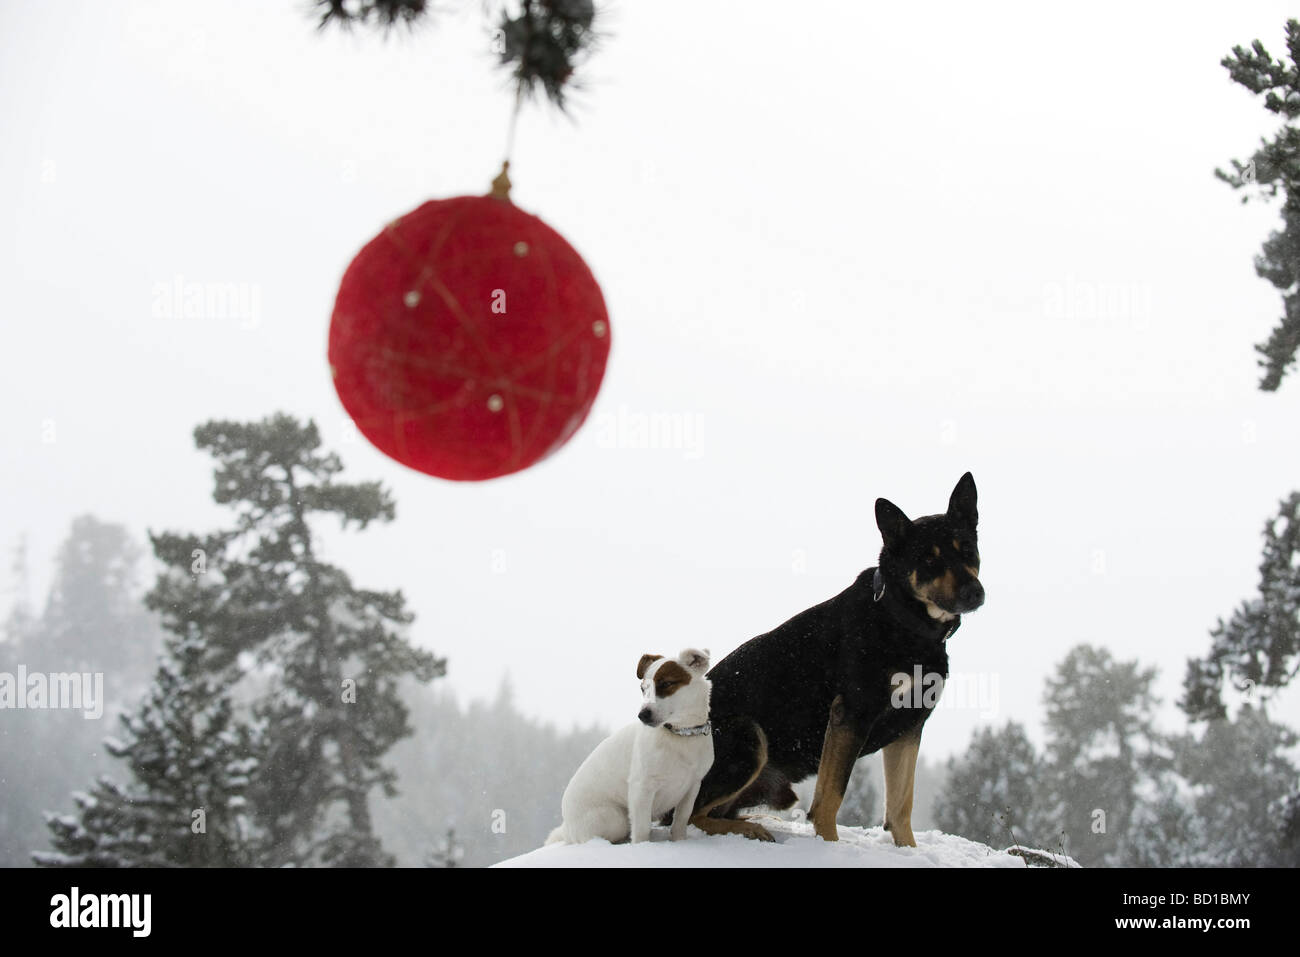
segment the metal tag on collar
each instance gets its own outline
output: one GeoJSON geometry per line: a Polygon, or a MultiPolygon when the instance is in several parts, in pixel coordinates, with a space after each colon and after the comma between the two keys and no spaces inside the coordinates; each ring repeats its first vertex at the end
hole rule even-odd
{"type": "Polygon", "coordinates": [[[883,597],[885,590],[885,581],[879,567],[875,571],[873,579],[873,589],[874,601],[878,601],[883,597]]]}

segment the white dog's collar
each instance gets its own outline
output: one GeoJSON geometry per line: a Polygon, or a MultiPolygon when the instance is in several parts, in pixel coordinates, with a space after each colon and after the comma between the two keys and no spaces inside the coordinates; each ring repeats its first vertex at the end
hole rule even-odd
{"type": "Polygon", "coordinates": [[[711,722],[707,721],[703,724],[687,728],[678,728],[674,727],[670,724],[665,723],[663,727],[674,734],[682,736],[706,735],[711,734],[711,722]]]}

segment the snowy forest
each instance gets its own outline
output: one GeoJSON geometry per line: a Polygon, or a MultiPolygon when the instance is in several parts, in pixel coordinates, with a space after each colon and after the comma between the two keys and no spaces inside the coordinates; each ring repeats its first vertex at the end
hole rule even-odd
{"type": "MultiPolygon", "coordinates": [[[[6,476],[0,591],[0,866],[8,868],[483,868],[536,852],[560,821],[561,795],[582,761],[638,707],[636,658],[712,646],[713,659],[843,588],[881,553],[880,496],[928,518],[962,472],[979,474],[983,603],[949,646],[953,669],[1001,680],[1002,711],[937,713],[916,762],[914,830],[1088,868],[1300,867],[1300,442],[1300,21],[1276,15],[1188,23],[1173,37],[1166,13],[1123,11],[1124,28],[990,18],[958,4],[946,15],[842,6],[845,24],[734,17],[723,5],[614,5],[577,0],[512,1],[488,24],[414,0],[243,5],[266,29],[220,23],[204,5],[86,5],[81,32],[36,9],[0,12],[6,89],[44,87],[3,119],[4,218],[19,224],[0,275],[16,294],[1,470],[6,476]],[[489,212],[437,270],[410,251],[453,231],[428,197],[489,212]],[[377,317],[397,317],[399,349],[363,343],[377,317]],[[523,321],[526,304],[542,300],[570,326],[523,321]],[[533,267],[508,309],[497,275],[533,267]],[[469,349],[503,328],[515,337],[495,351],[469,349]],[[463,309],[455,278],[484,302],[463,309]],[[852,17],[899,17],[875,31],[852,17]],[[430,333],[439,308],[456,328],[430,333]]],[[[908,855],[883,833],[881,759],[858,760],[837,819],[908,855]]],[[[814,790],[809,778],[784,819],[804,822],[814,790]]]]}
{"type": "MultiPolygon", "coordinates": [[[[232,510],[230,528],[208,533],[162,533],[151,536],[157,579],[141,594],[144,551],[121,526],[85,515],[75,520],[60,551],[49,595],[37,606],[21,596],[28,569],[21,543],[13,553],[12,575],[21,595],[5,623],[0,671],[103,673],[103,703],[130,702],[112,735],[76,710],[7,710],[0,745],[6,799],[0,814],[0,864],[7,866],[485,866],[536,848],[552,829],[567,778],[608,729],[559,729],[519,714],[506,677],[495,700],[461,703],[437,687],[451,663],[409,646],[401,594],[361,589],[313,548],[312,523],[334,515],[360,533],[369,522],[394,520],[395,504],[377,483],[341,483],[341,459],[321,449],[315,426],[281,414],[259,423],[207,423],[195,432],[198,446],[216,459],[215,499],[232,510]]],[[[995,846],[1038,846],[1095,866],[1296,866],[1300,861],[1300,796],[1294,730],[1269,720],[1266,707],[1246,701],[1230,716],[1193,705],[1205,685],[1189,681],[1186,727],[1157,727],[1152,669],[1086,644],[1070,651],[1042,690],[1047,745],[1040,753],[1017,723],[977,730],[964,754],[918,769],[918,824],[995,846]]],[[[879,818],[878,766],[863,760],[840,814],[841,823],[871,827],[879,818]]],[[[1216,629],[1216,648],[1232,647],[1235,625],[1216,629]]],[[[1290,544],[1280,566],[1290,576],[1300,549],[1290,544]]]]}

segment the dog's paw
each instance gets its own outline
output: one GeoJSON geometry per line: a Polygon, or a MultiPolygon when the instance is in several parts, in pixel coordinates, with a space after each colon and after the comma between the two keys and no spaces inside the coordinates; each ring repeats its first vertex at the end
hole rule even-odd
{"type": "Polygon", "coordinates": [[[775,843],[775,838],[761,825],[745,819],[721,819],[711,818],[706,815],[698,815],[690,822],[707,835],[741,835],[749,839],[775,843]]]}
{"type": "Polygon", "coordinates": [[[738,832],[748,838],[765,842],[775,843],[775,839],[769,831],[763,826],[751,820],[746,819],[742,819],[736,822],[738,832]]]}

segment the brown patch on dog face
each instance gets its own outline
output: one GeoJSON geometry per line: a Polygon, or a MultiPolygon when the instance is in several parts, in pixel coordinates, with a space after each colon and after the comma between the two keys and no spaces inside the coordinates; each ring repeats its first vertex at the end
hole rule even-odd
{"type": "Polygon", "coordinates": [[[931,616],[941,620],[952,618],[953,614],[944,610],[943,605],[953,606],[957,600],[957,585],[955,573],[950,568],[937,578],[921,583],[915,570],[910,573],[908,580],[913,592],[918,599],[925,603],[931,616]]]}
{"type": "Polygon", "coordinates": [[[955,573],[951,569],[947,569],[939,577],[927,581],[923,583],[919,581],[917,573],[914,569],[909,575],[909,583],[915,595],[922,600],[936,602],[955,601],[957,596],[957,586],[955,573]]]}
{"type": "Polygon", "coordinates": [[[941,548],[937,545],[933,545],[933,553],[936,558],[941,557],[941,548]]]}
{"type": "Polygon", "coordinates": [[[662,658],[662,655],[657,655],[647,654],[642,656],[638,664],[636,674],[639,680],[644,678],[645,672],[653,662],[662,658]]]}
{"type": "Polygon", "coordinates": [[[664,698],[669,696],[691,681],[691,673],[676,661],[670,660],[659,667],[654,678],[657,697],[664,698]]]}

